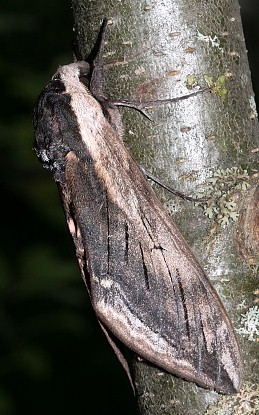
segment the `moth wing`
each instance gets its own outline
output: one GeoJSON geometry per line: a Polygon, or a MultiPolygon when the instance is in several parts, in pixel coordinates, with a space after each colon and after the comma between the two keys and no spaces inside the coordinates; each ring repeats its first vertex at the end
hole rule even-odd
{"type": "MultiPolygon", "coordinates": [[[[140,356],[171,373],[197,383],[198,385],[225,393],[229,393],[239,390],[242,368],[239,349],[230,320],[216,292],[183,238],[166,213],[134,161],[129,159],[130,167],[129,171],[110,183],[110,188],[104,185],[93,166],[80,163],[74,154],[67,155],[67,182],[71,192],[76,222],[86,250],[86,266],[83,270],[93,306],[101,323],[122,342],[140,356]],[[119,180],[121,189],[119,196],[116,188],[119,180]],[[80,190],[80,199],[76,196],[75,189],[80,190]]],[[[111,167],[110,180],[113,176],[111,167]]]]}

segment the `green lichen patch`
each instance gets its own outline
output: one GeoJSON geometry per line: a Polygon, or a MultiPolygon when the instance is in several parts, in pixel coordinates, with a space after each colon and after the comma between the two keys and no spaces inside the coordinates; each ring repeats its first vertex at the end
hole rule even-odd
{"type": "Polygon", "coordinates": [[[259,413],[259,386],[251,383],[247,381],[243,386],[243,387],[237,395],[227,396],[223,396],[219,402],[215,405],[210,406],[204,415],[255,415],[259,413]]]}
{"type": "Polygon", "coordinates": [[[235,198],[237,192],[244,191],[250,186],[248,182],[249,176],[247,170],[243,170],[236,167],[224,169],[217,169],[211,177],[206,179],[203,193],[199,193],[196,197],[205,199],[205,202],[196,204],[199,205],[204,209],[204,213],[208,218],[213,219],[221,225],[224,226],[228,225],[232,221],[236,222],[238,218],[237,205],[235,198]]]}
{"type": "Polygon", "coordinates": [[[204,79],[206,83],[211,90],[213,92],[224,100],[226,99],[228,93],[228,89],[226,87],[227,78],[225,75],[221,75],[216,79],[215,80],[213,76],[205,75],[204,74],[204,79]]]}
{"type": "Polygon", "coordinates": [[[188,74],[186,77],[186,83],[185,81],[186,86],[188,89],[192,89],[194,87],[198,85],[198,80],[196,76],[197,75],[192,74],[188,74]]]}

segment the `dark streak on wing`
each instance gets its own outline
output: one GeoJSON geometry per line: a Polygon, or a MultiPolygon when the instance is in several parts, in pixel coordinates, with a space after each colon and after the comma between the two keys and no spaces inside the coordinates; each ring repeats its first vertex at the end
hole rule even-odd
{"type": "Polygon", "coordinates": [[[187,335],[190,340],[191,333],[190,332],[190,326],[188,313],[186,304],[186,300],[183,287],[180,276],[179,270],[180,269],[176,268],[175,278],[178,283],[180,295],[181,297],[181,304],[183,308],[184,314],[184,319],[187,335]]]}
{"type": "Polygon", "coordinates": [[[206,344],[206,339],[204,331],[203,323],[201,319],[200,318],[197,323],[197,313],[198,314],[200,314],[198,309],[198,313],[196,311],[195,314],[195,318],[196,326],[199,325],[200,325],[200,327],[201,333],[199,337],[198,335],[196,340],[197,346],[197,364],[198,370],[203,370],[202,351],[201,343],[202,344],[206,344]]]}
{"type": "Polygon", "coordinates": [[[152,232],[152,228],[150,223],[148,219],[144,213],[142,211],[141,216],[141,218],[146,231],[148,234],[151,241],[155,242],[154,239],[152,232]]]}
{"type": "Polygon", "coordinates": [[[220,359],[219,359],[215,362],[216,370],[215,369],[216,374],[215,385],[217,385],[217,387],[219,387],[222,381],[222,376],[224,376],[224,374],[222,374],[222,365],[220,363],[220,359]]]}
{"type": "Polygon", "coordinates": [[[110,220],[109,205],[109,201],[107,193],[106,194],[105,196],[106,200],[106,206],[107,224],[107,275],[110,275],[110,260],[111,256],[110,247],[110,220]]]}
{"type": "Polygon", "coordinates": [[[173,279],[171,271],[166,260],[166,258],[164,254],[162,248],[161,250],[161,254],[163,258],[164,263],[166,267],[169,278],[171,282],[172,286],[174,286],[174,279],[173,279]]]}
{"type": "Polygon", "coordinates": [[[149,283],[149,279],[148,274],[147,267],[145,263],[145,260],[143,251],[142,247],[141,242],[139,242],[139,246],[141,254],[143,269],[143,274],[145,281],[146,289],[149,290],[150,288],[149,283]]]}
{"type": "MultiPolygon", "coordinates": [[[[215,340],[216,336],[215,324],[204,327],[203,321],[208,322],[211,317],[211,314],[214,314],[213,306],[214,304],[207,287],[202,278],[198,282],[199,291],[200,291],[198,298],[197,297],[196,292],[193,292],[193,305],[194,311],[193,313],[195,328],[197,335],[195,339],[196,343],[197,356],[196,361],[197,366],[200,371],[206,370],[207,363],[205,357],[207,352],[209,355],[207,341],[208,343],[208,336],[212,336],[215,340]],[[204,306],[208,307],[210,311],[210,317],[207,309],[207,316],[205,311],[204,306]],[[197,304],[195,302],[197,298],[197,304]]],[[[210,366],[210,370],[215,370],[215,366],[212,362],[213,356],[210,356],[211,362],[210,366]]]]}
{"type": "Polygon", "coordinates": [[[128,259],[129,247],[129,238],[128,225],[126,221],[124,226],[125,232],[125,247],[124,254],[125,262],[128,263],[128,259]]]}

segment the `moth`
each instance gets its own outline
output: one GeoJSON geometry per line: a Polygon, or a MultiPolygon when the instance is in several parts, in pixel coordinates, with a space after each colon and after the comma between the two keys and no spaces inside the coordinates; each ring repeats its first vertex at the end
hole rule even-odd
{"type": "Polygon", "coordinates": [[[242,365],[238,343],[229,317],[218,295],[186,242],[151,188],[143,172],[126,149],[121,138],[122,125],[117,105],[128,105],[122,101],[115,106],[102,92],[102,58],[105,21],[101,33],[99,57],[92,66],[84,60],[59,67],[48,85],[43,89],[34,111],[35,151],[44,167],[51,169],[60,193],[69,229],[73,239],[82,276],[98,320],[108,339],[128,373],[131,373],[120,346],[120,342],[144,359],[173,374],[198,385],[222,393],[233,393],[239,390],[242,376],[242,365]]]}

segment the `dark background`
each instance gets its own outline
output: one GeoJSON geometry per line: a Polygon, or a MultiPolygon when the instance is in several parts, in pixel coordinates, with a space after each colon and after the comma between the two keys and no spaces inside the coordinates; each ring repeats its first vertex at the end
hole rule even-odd
{"type": "MultiPolygon", "coordinates": [[[[2,231],[0,265],[0,415],[32,414],[65,415],[135,414],[133,396],[125,374],[107,344],[95,320],[78,269],[71,240],[66,225],[54,182],[41,167],[32,150],[33,138],[31,115],[37,96],[60,64],[69,63],[71,59],[72,18],[69,3],[61,0],[47,0],[43,2],[13,0],[1,6],[0,20],[1,40],[1,55],[0,68],[1,78],[0,161],[1,175],[1,227],[2,231]]],[[[259,66],[259,0],[242,0],[241,5],[246,41],[255,93],[259,96],[258,70],[259,66]]]]}

